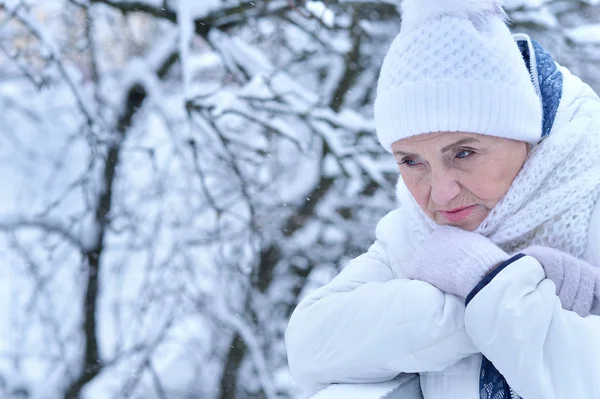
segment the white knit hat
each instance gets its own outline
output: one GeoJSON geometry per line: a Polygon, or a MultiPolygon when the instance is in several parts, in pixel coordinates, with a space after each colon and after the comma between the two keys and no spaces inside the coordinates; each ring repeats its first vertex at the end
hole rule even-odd
{"type": "Polygon", "coordinates": [[[391,144],[398,140],[423,133],[457,131],[484,134],[524,141],[534,144],[540,141],[542,129],[542,106],[518,47],[505,23],[506,16],[498,0],[403,0],[402,29],[391,45],[384,60],[379,79],[374,111],[377,134],[385,150],[391,151],[391,144]]]}

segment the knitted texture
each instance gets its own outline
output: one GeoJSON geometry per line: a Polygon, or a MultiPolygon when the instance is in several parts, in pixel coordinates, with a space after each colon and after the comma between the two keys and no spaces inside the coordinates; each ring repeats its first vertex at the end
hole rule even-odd
{"type": "Polygon", "coordinates": [[[480,399],[514,399],[511,395],[511,390],[507,382],[490,361],[484,356],[482,358],[482,362],[480,372],[480,384],[479,388],[480,392],[480,399]]]}
{"type": "MultiPolygon", "coordinates": [[[[506,195],[491,211],[475,232],[486,236],[508,253],[514,253],[533,245],[547,246],[579,258],[585,253],[590,217],[600,192],[600,163],[597,158],[600,153],[600,99],[590,88],[561,67],[564,81],[563,98],[551,134],[531,152],[528,159],[506,195]]],[[[411,208],[411,230],[421,242],[438,226],[422,212],[400,178],[397,189],[399,204],[411,208]]]]}
{"type": "Polygon", "coordinates": [[[391,152],[391,144],[398,140],[423,133],[443,131],[459,131],[485,134],[524,141],[534,144],[541,140],[542,120],[541,102],[531,82],[531,78],[518,48],[500,14],[491,12],[473,14],[450,12],[418,18],[411,17],[412,8],[406,7],[403,17],[403,28],[391,45],[382,65],[375,104],[374,113],[378,138],[385,149],[391,152]],[[410,23],[418,19],[419,24],[410,23]]]}
{"type": "Polygon", "coordinates": [[[535,149],[514,182],[508,193],[492,211],[476,231],[487,236],[510,252],[519,251],[530,245],[544,245],[580,257],[584,254],[587,244],[587,235],[591,214],[598,197],[600,181],[600,164],[597,160],[597,155],[600,151],[600,125],[589,117],[576,122],[571,122],[535,149]]]}
{"type": "Polygon", "coordinates": [[[407,277],[418,280],[424,281],[447,293],[453,294],[465,298],[490,270],[509,258],[509,256],[486,237],[454,227],[446,226],[440,226],[429,236],[419,252],[415,255],[413,260],[405,269],[407,277]]]}
{"type": "Polygon", "coordinates": [[[600,268],[595,267],[582,260],[551,248],[540,246],[533,246],[525,249],[523,253],[533,257],[539,261],[545,270],[546,277],[555,283],[557,296],[560,298],[562,307],[567,310],[571,310],[583,317],[590,315],[596,300],[600,295],[600,268]]]}

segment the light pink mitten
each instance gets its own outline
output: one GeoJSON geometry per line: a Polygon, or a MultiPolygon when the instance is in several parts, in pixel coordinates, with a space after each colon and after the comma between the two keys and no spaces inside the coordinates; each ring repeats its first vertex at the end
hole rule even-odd
{"type": "Polygon", "coordinates": [[[406,277],[427,282],[445,292],[465,298],[469,293],[483,278],[489,271],[509,258],[507,254],[486,237],[454,227],[446,226],[440,226],[427,238],[424,244],[415,255],[406,277]]]}
{"type": "Polygon", "coordinates": [[[522,252],[537,259],[545,270],[546,277],[554,282],[556,286],[556,294],[560,298],[563,309],[571,310],[583,317],[589,315],[596,302],[600,296],[600,269],[595,267],[584,261],[565,253],[548,247],[538,246],[533,246],[526,249],[522,252]]]}

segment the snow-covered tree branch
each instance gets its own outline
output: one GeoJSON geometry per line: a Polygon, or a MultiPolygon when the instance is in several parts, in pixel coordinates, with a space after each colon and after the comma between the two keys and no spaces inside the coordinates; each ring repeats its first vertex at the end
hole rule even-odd
{"type": "MultiPolygon", "coordinates": [[[[304,294],[331,278],[350,259],[372,243],[376,221],[394,206],[395,163],[377,144],[371,112],[379,69],[387,47],[399,29],[401,16],[397,1],[211,0],[67,0],[51,2],[15,0],[0,5],[0,174],[4,186],[0,200],[1,304],[7,315],[0,324],[0,396],[83,398],[299,398],[299,390],[290,379],[282,339],[289,313],[304,294]]],[[[600,5],[590,1],[514,1],[508,7],[515,31],[524,30],[549,47],[560,61],[600,88],[597,54],[600,5]]]]}

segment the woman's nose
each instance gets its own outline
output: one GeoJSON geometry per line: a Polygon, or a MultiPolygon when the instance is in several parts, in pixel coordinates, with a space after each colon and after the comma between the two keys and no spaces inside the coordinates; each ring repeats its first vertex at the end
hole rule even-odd
{"type": "Polygon", "coordinates": [[[461,188],[456,178],[456,174],[451,171],[444,169],[436,171],[432,171],[431,188],[431,198],[436,205],[441,206],[446,206],[461,193],[461,188]]]}

